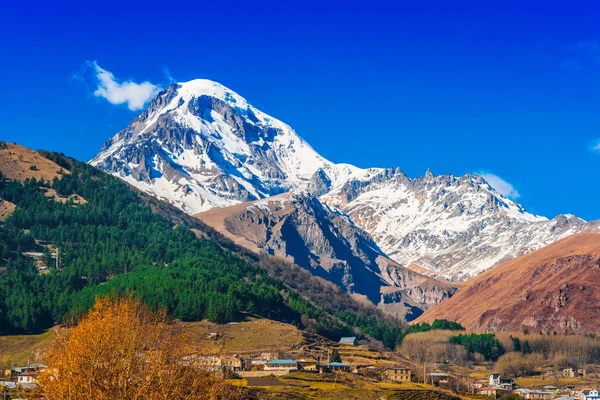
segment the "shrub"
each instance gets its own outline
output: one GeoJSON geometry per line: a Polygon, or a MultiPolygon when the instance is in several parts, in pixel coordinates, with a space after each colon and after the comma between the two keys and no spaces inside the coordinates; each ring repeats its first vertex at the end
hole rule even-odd
{"type": "Polygon", "coordinates": [[[532,354],[524,355],[518,352],[510,352],[499,357],[495,365],[495,369],[496,371],[506,375],[519,377],[520,376],[530,376],[536,374],[536,369],[543,366],[543,357],[538,354],[532,354]]]}

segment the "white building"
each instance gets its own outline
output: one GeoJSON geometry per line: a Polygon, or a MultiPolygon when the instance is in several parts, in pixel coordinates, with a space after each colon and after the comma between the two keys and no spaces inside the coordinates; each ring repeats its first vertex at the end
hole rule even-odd
{"type": "Polygon", "coordinates": [[[600,395],[598,390],[594,389],[590,390],[583,390],[581,399],[584,400],[600,400],[600,395]]]}
{"type": "Polygon", "coordinates": [[[494,373],[490,375],[489,380],[489,386],[492,387],[498,387],[507,389],[511,389],[514,385],[514,380],[511,378],[501,376],[501,374],[494,373]]]}

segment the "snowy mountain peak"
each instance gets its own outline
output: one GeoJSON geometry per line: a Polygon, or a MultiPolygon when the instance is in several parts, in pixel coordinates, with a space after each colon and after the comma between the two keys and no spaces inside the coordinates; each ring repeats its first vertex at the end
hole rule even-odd
{"type": "Polygon", "coordinates": [[[253,107],[240,95],[220,84],[209,80],[199,79],[172,85],[158,95],[139,116],[107,142],[91,163],[120,177],[137,188],[168,200],[189,213],[195,213],[213,208],[266,197],[292,189],[304,189],[315,170],[332,164],[317,153],[288,125],[253,107]]]}
{"type": "Polygon", "coordinates": [[[458,177],[448,174],[434,176],[431,172],[422,177],[410,178],[396,170],[382,170],[366,179],[351,179],[344,184],[321,195],[321,200],[333,207],[338,207],[358,225],[371,234],[376,242],[385,253],[400,264],[425,274],[452,279],[464,279],[482,272],[499,262],[539,248],[563,237],[586,229],[586,222],[574,216],[558,216],[551,220],[529,213],[519,204],[499,193],[481,175],[469,174],[458,177]]]}
{"type": "Polygon", "coordinates": [[[232,90],[217,82],[205,79],[196,79],[186,82],[182,82],[175,84],[177,94],[171,100],[165,109],[168,110],[188,104],[201,96],[206,96],[223,101],[241,115],[255,123],[260,122],[266,126],[270,126],[285,131],[294,131],[290,126],[268,115],[255,108],[244,98],[232,90]]]}

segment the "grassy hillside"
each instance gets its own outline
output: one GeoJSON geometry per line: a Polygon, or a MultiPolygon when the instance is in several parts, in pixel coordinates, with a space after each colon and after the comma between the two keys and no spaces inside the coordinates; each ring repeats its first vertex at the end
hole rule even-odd
{"type": "Polygon", "coordinates": [[[16,366],[28,365],[30,363],[39,362],[43,361],[43,355],[47,347],[56,337],[56,330],[50,329],[40,334],[32,335],[18,335],[0,336],[0,368],[9,368],[16,366]]]}
{"type": "MultiPolygon", "coordinates": [[[[322,375],[298,372],[264,382],[270,386],[254,387],[260,399],[317,399],[328,400],[353,399],[378,400],[382,399],[415,400],[455,400],[466,399],[470,397],[462,397],[435,387],[428,385],[413,383],[396,383],[378,382],[358,375],[341,373],[322,375]]],[[[246,380],[238,383],[242,385],[248,385],[252,383],[246,380]]]]}

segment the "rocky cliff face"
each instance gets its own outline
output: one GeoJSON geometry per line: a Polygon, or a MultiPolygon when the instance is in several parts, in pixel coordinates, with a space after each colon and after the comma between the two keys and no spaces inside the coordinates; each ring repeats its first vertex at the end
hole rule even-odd
{"type": "Polygon", "coordinates": [[[365,298],[374,304],[387,311],[412,320],[426,309],[440,301],[451,296],[456,287],[446,282],[439,282],[404,268],[385,256],[368,234],[354,224],[344,215],[324,205],[315,197],[306,193],[289,193],[237,206],[213,210],[195,216],[217,229],[239,244],[263,253],[287,258],[316,275],[336,284],[352,294],[365,298]]]}
{"type": "MultiPolygon", "coordinates": [[[[561,215],[551,220],[527,213],[522,206],[503,196],[495,190],[481,177],[471,174],[460,177],[449,175],[434,176],[430,171],[423,177],[411,179],[398,169],[386,169],[373,172],[365,176],[353,177],[335,187],[330,186],[329,192],[318,191],[323,202],[344,212],[358,225],[367,231],[386,254],[402,265],[429,275],[459,280],[474,276],[500,262],[540,248],[554,241],[584,229],[588,226],[585,221],[570,215],[561,215]]],[[[309,187],[314,188],[329,178],[326,170],[319,170],[314,174],[309,187]]]]}

